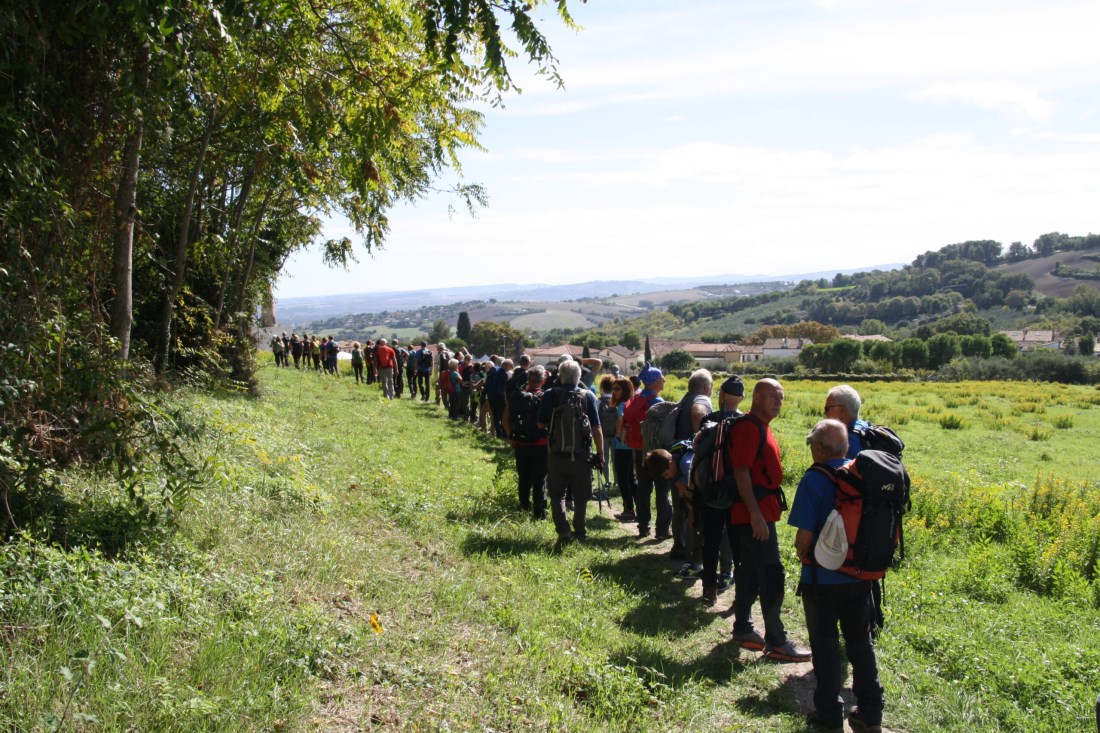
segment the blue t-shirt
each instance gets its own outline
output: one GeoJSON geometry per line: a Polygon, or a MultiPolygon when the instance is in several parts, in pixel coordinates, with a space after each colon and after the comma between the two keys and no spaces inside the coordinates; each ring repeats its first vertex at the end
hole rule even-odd
{"type": "Polygon", "coordinates": [[[549,425],[554,408],[559,404],[557,398],[561,392],[583,392],[586,397],[587,413],[593,433],[599,432],[600,426],[597,400],[594,393],[582,386],[568,388],[560,385],[545,392],[540,404],[537,419],[537,424],[549,425]]]}
{"type": "Polygon", "coordinates": [[[852,459],[861,452],[864,448],[861,437],[854,431],[859,430],[863,430],[869,427],[869,423],[858,419],[848,427],[848,432],[849,446],[847,454],[847,458],[852,459]]]}
{"type": "Polygon", "coordinates": [[[688,450],[680,457],[679,464],[679,472],[677,482],[686,486],[690,486],[690,474],[694,454],[692,450],[688,450]]]}
{"type": "MultiPolygon", "coordinates": [[[[811,531],[816,536],[822,529],[830,513],[835,507],[835,485],[829,477],[816,470],[808,470],[799,482],[793,502],[788,515],[788,524],[799,529],[811,531]]],[[[818,566],[816,570],[816,582],[820,584],[835,584],[860,582],[855,578],[845,574],[818,566]]],[[[815,583],[813,566],[802,564],[801,581],[805,583],[815,583]]],[[[845,464],[847,459],[833,459],[826,462],[830,466],[837,468],[845,464]]]]}

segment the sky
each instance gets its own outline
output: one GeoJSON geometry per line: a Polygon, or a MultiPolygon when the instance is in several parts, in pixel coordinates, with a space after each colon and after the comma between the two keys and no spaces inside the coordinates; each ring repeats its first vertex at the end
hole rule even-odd
{"type": "MultiPolygon", "coordinates": [[[[472,218],[455,198],[442,193],[393,210],[386,248],[369,255],[360,247],[358,264],[347,272],[326,268],[314,247],[291,257],[276,287],[277,298],[508,283],[560,284],[595,280],[736,273],[778,275],[910,262],[919,253],[975,238],[1029,244],[1046,231],[1078,235],[1100,231],[1100,2],[1093,0],[592,0],[569,3],[580,32],[567,29],[548,6],[536,14],[553,47],[566,88],[532,77],[517,59],[511,67],[523,94],[507,96],[504,109],[487,109],[481,141],[486,151],[465,151],[462,180],[485,185],[490,203],[472,218]]],[[[328,218],[324,236],[359,239],[345,219],[328,218]]]]}

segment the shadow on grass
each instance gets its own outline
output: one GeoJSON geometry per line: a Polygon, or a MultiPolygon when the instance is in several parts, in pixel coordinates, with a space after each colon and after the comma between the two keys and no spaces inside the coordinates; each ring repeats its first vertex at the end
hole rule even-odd
{"type": "MultiPolygon", "coordinates": [[[[738,699],[735,705],[742,713],[756,717],[769,717],[782,714],[795,716],[801,720],[802,724],[796,731],[816,731],[821,730],[803,717],[814,709],[812,696],[816,681],[811,670],[800,675],[792,674],[786,677],[781,685],[765,693],[749,694],[738,699]]],[[[852,703],[845,694],[845,705],[852,703]]]]}
{"type": "Polygon", "coordinates": [[[736,645],[728,642],[715,645],[706,656],[688,661],[673,659],[650,648],[639,648],[610,659],[615,664],[636,669],[652,676],[654,682],[660,682],[675,688],[681,687],[693,680],[707,679],[720,686],[731,683],[752,664],[756,663],[752,657],[746,657],[736,645]]]}

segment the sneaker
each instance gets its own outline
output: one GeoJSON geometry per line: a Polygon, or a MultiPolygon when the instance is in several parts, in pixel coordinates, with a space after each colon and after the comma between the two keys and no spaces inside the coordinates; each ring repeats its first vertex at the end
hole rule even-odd
{"type": "Polygon", "coordinates": [[[641,538],[645,538],[650,535],[650,531],[648,527],[643,527],[639,526],[638,531],[638,536],[641,538]]]}
{"type": "Polygon", "coordinates": [[[760,651],[764,650],[766,645],[763,637],[753,629],[743,632],[734,631],[732,636],[733,642],[742,648],[751,651],[760,651]]]}
{"type": "Polygon", "coordinates": [[[672,539],[672,535],[668,533],[657,533],[654,537],[655,541],[662,542],[669,539],[672,539]]]}
{"type": "Polygon", "coordinates": [[[733,583],[733,578],[731,573],[722,573],[718,575],[716,587],[719,592],[723,592],[731,587],[733,583]]]}
{"type": "Polygon", "coordinates": [[[714,606],[717,602],[717,589],[713,586],[709,587],[703,587],[701,599],[704,606],[709,607],[714,606]]]}
{"type": "Polygon", "coordinates": [[[809,650],[800,647],[789,640],[783,644],[778,646],[768,645],[764,650],[764,656],[771,660],[783,663],[790,663],[811,661],[812,656],[809,650]]]}
{"type": "Polygon", "coordinates": [[[849,725],[854,733],[881,733],[882,729],[881,724],[876,724],[872,725],[865,722],[862,717],[858,708],[853,708],[849,714],[849,725]]]}
{"type": "Polygon", "coordinates": [[[632,511],[625,511],[614,515],[614,518],[618,521],[624,523],[629,523],[637,521],[636,514],[632,511]]]}
{"type": "Polygon", "coordinates": [[[676,572],[676,577],[684,579],[695,579],[701,574],[702,570],[701,564],[690,563],[686,563],[676,572]]]}
{"type": "Polygon", "coordinates": [[[814,711],[807,715],[807,723],[812,727],[819,730],[828,731],[828,733],[844,733],[843,718],[841,720],[840,724],[835,724],[826,720],[820,716],[818,712],[814,711]]]}

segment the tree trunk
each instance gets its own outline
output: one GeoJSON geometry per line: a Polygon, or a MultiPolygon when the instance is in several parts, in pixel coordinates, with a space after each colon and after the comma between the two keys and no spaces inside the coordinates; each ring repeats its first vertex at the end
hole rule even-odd
{"type": "Polygon", "coordinates": [[[226,246],[226,252],[228,259],[222,281],[220,285],[218,299],[214,317],[215,327],[220,328],[223,324],[223,317],[225,297],[233,269],[232,259],[234,255],[238,233],[242,222],[245,206],[249,197],[258,166],[254,163],[248,171],[241,191],[236,202],[236,210],[229,234],[229,239],[226,246]]]}
{"type": "Polygon", "coordinates": [[[251,243],[247,262],[238,294],[236,311],[240,313],[244,311],[248,286],[253,268],[256,248],[259,237],[259,232],[274,189],[274,185],[266,194],[257,214],[251,233],[251,243]]]}
{"type": "Polygon", "coordinates": [[[155,361],[155,370],[158,375],[163,374],[169,357],[171,340],[171,326],[175,303],[186,279],[187,257],[190,241],[190,227],[203,164],[212,133],[216,125],[216,110],[212,103],[203,136],[191,176],[190,186],[185,204],[176,244],[174,275],[165,296],[159,330],[160,342],[155,361]]]}
{"type": "Polygon", "coordinates": [[[137,48],[133,69],[139,105],[135,112],[131,129],[124,148],[121,175],[115,201],[115,227],[112,281],[115,292],[111,321],[111,335],[119,341],[118,358],[125,361],[129,357],[130,339],[133,313],[132,268],[134,228],[137,210],[136,203],[138,174],[144,125],[142,107],[149,79],[149,49],[143,44],[137,48]]]}

